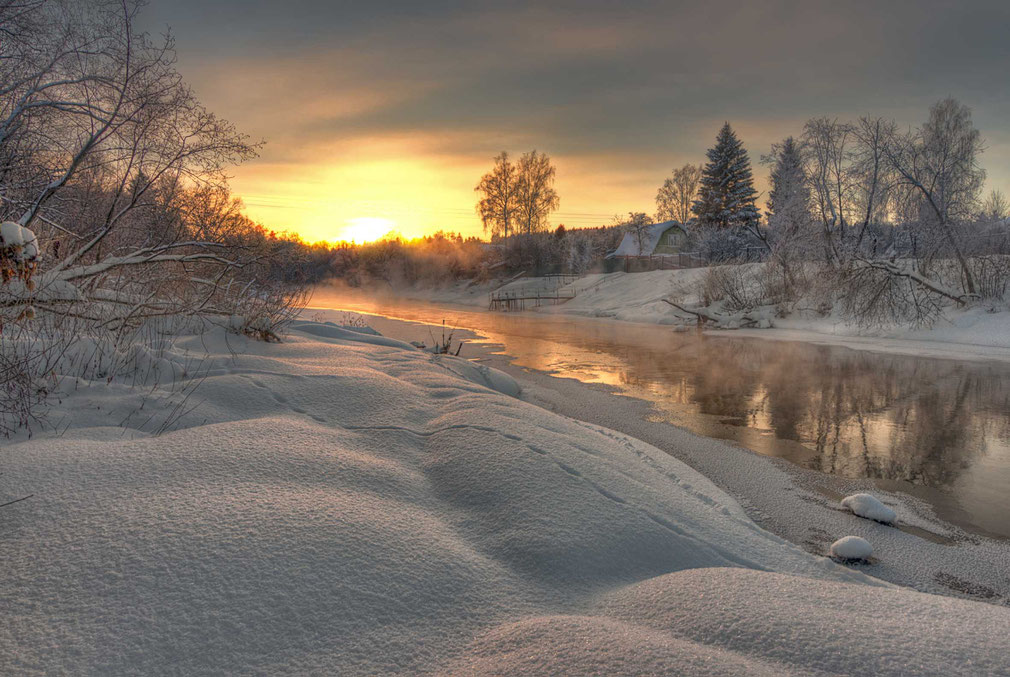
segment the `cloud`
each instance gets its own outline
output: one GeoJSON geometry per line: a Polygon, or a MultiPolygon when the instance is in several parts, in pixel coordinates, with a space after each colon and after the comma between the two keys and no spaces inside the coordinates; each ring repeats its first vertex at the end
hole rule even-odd
{"type": "MultiPolygon", "coordinates": [[[[931,102],[951,94],[974,108],[978,125],[992,141],[986,159],[994,182],[1007,184],[1010,149],[1004,130],[1010,115],[1010,96],[1003,84],[1010,46],[1003,33],[1010,20],[1010,5],[1002,1],[955,4],[937,1],[849,2],[604,2],[600,0],[549,3],[269,1],[265,0],[158,0],[146,17],[152,28],[165,23],[176,26],[182,70],[209,106],[255,137],[269,141],[260,161],[238,170],[238,177],[257,175],[263,188],[268,171],[301,176],[308,186],[320,176],[353,176],[347,163],[401,162],[442,176],[460,213],[472,210],[472,184],[497,150],[543,149],[557,158],[562,200],[576,212],[651,210],[651,196],[670,168],[686,161],[701,162],[721,122],[730,120],[756,160],[774,141],[799,132],[805,119],[823,114],[844,119],[866,114],[894,117],[904,125],[922,121],[931,102]]],[[[388,188],[403,191],[402,182],[388,188]]]]}

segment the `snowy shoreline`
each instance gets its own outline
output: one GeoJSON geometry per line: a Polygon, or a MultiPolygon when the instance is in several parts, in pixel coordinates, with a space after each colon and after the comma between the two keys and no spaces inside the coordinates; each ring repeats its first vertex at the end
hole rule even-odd
{"type": "Polygon", "coordinates": [[[756,526],[733,499],[696,471],[646,443],[548,412],[509,396],[511,378],[467,361],[430,355],[396,341],[317,323],[302,323],[285,344],[263,344],[218,334],[179,341],[166,359],[183,359],[200,346],[212,350],[199,409],[159,437],[115,427],[132,392],[95,386],[68,394],[62,406],[71,423],[65,435],[5,444],[3,497],[33,493],[35,498],[6,508],[0,564],[6,572],[2,598],[10,620],[0,630],[0,669],[6,673],[186,672],[475,673],[535,671],[710,674],[885,674],[1007,671],[1009,608],[893,587],[806,552],[756,526]]]}
{"type": "MultiPolygon", "coordinates": [[[[477,285],[467,281],[443,287],[423,288],[400,288],[366,291],[343,288],[334,293],[342,295],[380,296],[465,306],[469,309],[487,309],[489,292],[499,289],[538,289],[576,294],[574,298],[561,304],[530,308],[529,312],[609,319],[631,323],[666,325],[684,324],[681,315],[662,299],[677,295],[691,295],[705,268],[635,273],[615,273],[587,275],[562,284],[552,278],[522,278],[502,286],[501,281],[477,285]]],[[[846,322],[836,314],[823,317],[800,313],[786,318],[771,318],[772,327],[760,329],[710,330],[714,333],[786,341],[797,341],[845,347],[874,352],[948,359],[1010,362],[1010,309],[992,313],[980,307],[948,313],[934,327],[919,329],[895,327],[867,331],[846,322]]],[[[332,294],[325,285],[316,290],[320,300],[332,294]]]]}

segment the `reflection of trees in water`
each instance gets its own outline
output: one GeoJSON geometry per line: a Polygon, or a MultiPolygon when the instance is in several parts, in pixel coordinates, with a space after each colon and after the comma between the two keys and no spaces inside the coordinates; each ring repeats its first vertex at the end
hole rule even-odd
{"type": "MultiPolygon", "coordinates": [[[[696,406],[700,413],[734,425],[773,430],[778,439],[800,442],[815,454],[806,464],[815,469],[836,475],[902,480],[929,486],[951,485],[984,451],[986,436],[1010,437],[1010,381],[1008,368],[860,352],[810,344],[688,335],[658,335],[627,336],[626,329],[592,328],[581,334],[580,347],[593,353],[609,353],[614,383],[655,393],[662,403],[696,406]]],[[[564,346],[571,335],[558,337],[558,346],[564,346]]]]}
{"type": "Polygon", "coordinates": [[[820,471],[854,477],[897,479],[930,486],[950,485],[984,451],[986,435],[1010,436],[1010,392],[991,365],[967,365],[902,356],[879,355],[796,343],[778,343],[748,340],[718,339],[693,342],[664,363],[659,372],[685,385],[702,413],[747,425],[771,428],[779,439],[800,441],[817,453],[812,466],[820,471]]]}

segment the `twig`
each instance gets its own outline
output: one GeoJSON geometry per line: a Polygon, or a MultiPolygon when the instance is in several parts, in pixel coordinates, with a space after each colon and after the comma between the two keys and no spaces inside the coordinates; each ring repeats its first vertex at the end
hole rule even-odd
{"type": "Polygon", "coordinates": [[[17,499],[1,504],[0,503],[0,508],[12,505],[28,499],[34,496],[33,494],[17,499]]]}

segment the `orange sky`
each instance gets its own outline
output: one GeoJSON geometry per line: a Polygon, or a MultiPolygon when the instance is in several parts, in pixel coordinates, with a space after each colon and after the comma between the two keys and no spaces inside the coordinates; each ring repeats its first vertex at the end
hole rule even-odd
{"type": "Polygon", "coordinates": [[[1010,100],[1002,84],[1010,46],[1005,33],[1010,5],[1003,0],[980,0],[970,11],[938,0],[896,0],[892,2],[733,2],[729,0],[657,4],[643,0],[497,4],[399,0],[382,3],[340,3],[329,0],[154,0],[142,15],[152,33],[174,28],[181,72],[207,107],[265,145],[259,158],[233,170],[232,187],[245,200],[249,214],[273,230],[290,230],[311,241],[381,236],[389,229],[409,238],[439,230],[481,235],[473,188],[498,152],[543,151],[555,161],[561,208],[550,221],[572,227],[602,225],[629,211],[654,212],[654,194],[670,171],[686,162],[701,163],[721,124],[728,119],[750,153],[758,191],[766,190],[768,169],[757,162],[776,140],[801,133],[804,120],[821,115],[852,121],[862,115],[893,117],[903,126],[921,123],[935,100],[952,95],[970,106],[989,148],[982,159],[992,186],[1010,192],[1010,100]]]}
{"type": "MultiPolygon", "coordinates": [[[[491,164],[491,158],[456,157],[450,158],[402,149],[400,154],[390,154],[383,143],[362,150],[362,159],[298,164],[251,163],[234,171],[233,188],[244,199],[249,216],[275,229],[295,231],[308,241],[359,239],[364,232],[371,240],[392,231],[408,239],[441,230],[481,236],[483,229],[474,209],[476,197],[473,187],[491,164]]],[[[614,159],[601,157],[599,168],[586,159],[553,158],[558,169],[557,189],[562,198],[560,211],[553,215],[552,223],[580,227],[608,224],[617,211],[652,210],[655,190],[663,178],[663,170],[640,170],[633,166],[607,170],[614,159]]]]}

